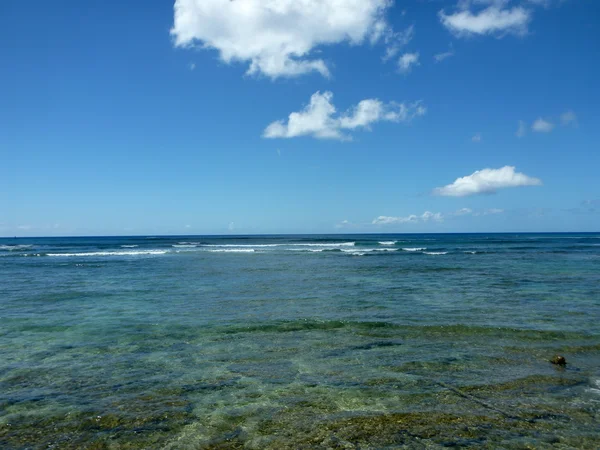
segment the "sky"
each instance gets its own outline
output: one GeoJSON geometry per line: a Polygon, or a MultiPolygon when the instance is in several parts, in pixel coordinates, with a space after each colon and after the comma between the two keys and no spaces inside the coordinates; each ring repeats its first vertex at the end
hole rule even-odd
{"type": "Polygon", "coordinates": [[[0,236],[329,233],[600,231],[600,30],[600,2],[593,0],[133,0],[34,0],[0,2],[0,155],[3,168],[0,183],[0,236]]]}

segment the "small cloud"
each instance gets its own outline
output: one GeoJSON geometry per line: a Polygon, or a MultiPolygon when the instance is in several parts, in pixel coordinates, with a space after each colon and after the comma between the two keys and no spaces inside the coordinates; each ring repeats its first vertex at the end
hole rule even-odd
{"type": "Polygon", "coordinates": [[[281,156],[281,151],[278,147],[276,150],[276,151],[279,157],[281,156]]]}
{"type": "Polygon", "coordinates": [[[569,110],[564,113],[560,116],[561,124],[564,126],[573,125],[577,125],[577,117],[575,113],[573,111],[569,110]]]}
{"type": "Polygon", "coordinates": [[[418,52],[414,53],[406,53],[401,56],[398,61],[398,66],[401,73],[409,73],[412,69],[412,67],[420,65],[419,60],[419,53],[418,52]]]}
{"type": "Polygon", "coordinates": [[[273,122],[267,126],[263,133],[263,138],[291,138],[301,136],[310,136],[320,139],[352,140],[350,136],[343,132],[347,130],[364,129],[369,130],[372,124],[383,121],[392,122],[409,122],[414,118],[426,114],[426,108],[419,102],[409,103],[398,103],[394,102],[384,103],[377,99],[366,99],[361,101],[354,107],[342,114],[336,114],[336,109],[332,102],[333,96],[332,92],[316,93],[311,96],[310,103],[302,111],[289,113],[287,123],[282,120],[273,122]]]}
{"type": "Polygon", "coordinates": [[[472,142],[476,143],[480,143],[482,140],[482,138],[481,133],[477,133],[471,138],[472,142]]]}
{"type": "Polygon", "coordinates": [[[531,17],[530,11],[520,6],[509,9],[503,9],[505,2],[501,2],[495,1],[491,6],[476,13],[471,12],[468,8],[469,2],[465,3],[465,8],[453,14],[446,14],[443,10],[439,12],[440,21],[451,32],[460,37],[464,37],[472,35],[495,35],[501,37],[506,34],[523,35],[527,34],[527,27],[531,17]]]}
{"type": "Polygon", "coordinates": [[[405,47],[413,38],[415,33],[413,24],[405,30],[401,32],[394,32],[390,28],[386,33],[384,40],[387,45],[385,54],[382,60],[386,61],[396,56],[401,48],[405,47]]]}
{"type": "Polygon", "coordinates": [[[344,220],[335,225],[335,228],[340,229],[341,229],[352,227],[356,225],[354,224],[348,220],[344,220]]]}
{"type": "Polygon", "coordinates": [[[499,189],[514,187],[542,185],[542,181],[536,178],[530,177],[522,173],[515,172],[515,167],[511,166],[505,166],[499,169],[490,169],[488,168],[477,171],[470,175],[457,179],[451,184],[434,189],[433,194],[443,196],[450,196],[459,197],[480,194],[489,194],[494,193],[499,189]]]}
{"type": "Polygon", "coordinates": [[[235,228],[235,224],[234,222],[230,222],[228,226],[228,230],[231,231],[233,231],[235,228]]]}
{"type": "Polygon", "coordinates": [[[371,222],[374,225],[386,225],[399,224],[412,223],[427,222],[431,220],[438,222],[443,221],[443,215],[440,213],[434,213],[427,211],[420,215],[411,215],[402,217],[384,216],[379,216],[371,222]]]}
{"type": "Polygon", "coordinates": [[[461,208],[454,213],[455,216],[459,216],[468,215],[473,213],[473,210],[469,208],[461,208]]]}
{"type": "Polygon", "coordinates": [[[17,229],[21,230],[26,231],[33,229],[33,226],[29,225],[19,225],[18,224],[17,229]]]}
{"type": "Polygon", "coordinates": [[[434,57],[435,62],[438,63],[455,55],[454,50],[450,49],[452,50],[450,50],[446,52],[435,54],[434,57]]]}
{"type": "Polygon", "coordinates": [[[515,134],[516,136],[520,138],[525,136],[527,132],[527,126],[525,122],[523,121],[519,121],[518,129],[517,130],[515,134]]]}
{"type": "Polygon", "coordinates": [[[531,127],[534,132],[542,132],[547,133],[552,131],[554,127],[554,124],[541,118],[537,118],[539,119],[535,120],[531,127]]]}
{"type": "Polygon", "coordinates": [[[490,209],[488,209],[483,212],[483,215],[491,215],[500,214],[504,213],[504,209],[492,208],[490,209]]]}
{"type": "Polygon", "coordinates": [[[196,64],[194,63],[190,63],[188,66],[189,70],[191,71],[195,70],[196,66],[196,64]]]}

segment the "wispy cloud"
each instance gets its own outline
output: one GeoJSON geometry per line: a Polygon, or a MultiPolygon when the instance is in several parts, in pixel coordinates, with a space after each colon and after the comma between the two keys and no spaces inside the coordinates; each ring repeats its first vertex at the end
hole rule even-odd
{"type": "Polygon", "coordinates": [[[453,48],[448,51],[436,54],[433,57],[436,63],[438,63],[447,59],[455,55],[453,48]]]}
{"type": "Polygon", "coordinates": [[[573,125],[577,125],[577,117],[575,113],[570,110],[565,112],[560,116],[561,124],[564,126],[573,125]]]}
{"type": "Polygon", "coordinates": [[[427,211],[420,215],[411,215],[402,217],[384,216],[379,216],[372,221],[372,225],[383,225],[400,224],[413,223],[433,221],[442,221],[444,216],[440,213],[434,213],[427,211]]]}
{"type": "Polygon", "coordinates": [[[400,32],[395,32],[389,27],[384,35],[384,41],[386,44],[386,51],[383,60],[386,61],[396,56],[402,48],[409,44],[413,38],[415,34],[415,29],[414,25],[412,25],[400,32]]]}
{"type": "Polygon", "coordinates": [[[523,121],[519,121],[518,128],[515,134],[516,136],[520,138],[525,136],[527,133],[527,126],[525,122],[523,121]]]}
{"type": "Polygon", "coordinates": [[[581,204],[577,207],[568,209],[570,212],[578,214],[600,214],[600,199],[589,199],[581,202],[581,204]]]}
{"type": "Polygon", "coordinates": [[[419,53],[418,52],[414,53],[406,53],[401,56],[398,61],[398,67],[401,73],[408,73],[412,70],[413,66],[417,66],[420,65],[419,60],[419,53]]]}
{"type": "Polygon", "coordinates": [[[447,29],[458,36],[481,35],[492,35],[501,36],[508,34],[523,35],[527,33],[527,27],[531,17],[530,11],[522,7],[504,8],[506,2],[485,2],[487,3],[495,3],[484,9],[474,13],[469,9],[470,5],[468,2],[464,4],[462,9],[452,14],[446,14],[443,10],[439,12],[439,16],[442,23],[447,29]]]}
{"type": "Polygon", "coordinates": [[[453,183],[445,186],[436,188],[433,192],[435,195],[459,197],[481,194],[489,194],[494,193],[500,189],[515,187],[541,185],[542,181],[537,178],[530,177],[522,173],[515,172],[515,167],[511,166],[505,166],[498,169],[490,169],[488,168],[476,171],[470,175],[456,179],[453,183]]]}
{"type": "Polygon", "coordinates": [[[542,118],[538,118],[533,122],[532,127],[531,127],[534,132],[540,132],[547,133],[552,131],[554,127],[554,124],[542,118]]]}
{"type": "MultiPolygon", "coordinates": [[[[439,212],[434,213],[429,211],[426,211],[418,216],[414,214],[406,216],[379,216],[372,220],[371,225],[384,226],[388,225],[411,224],[434,222],[432,223],[441,222],[447,219],[451,219],[459,217],[464,217],[468,216],[475,217],[499,214],[503,213],[504,210],[496,208],[481,210],[475,210],[465,207],[452,212],[443,213],[439,212]]],[[[347,220],[342,223],[351,224],[347,220]]]]}
{"type": "Polygon", "coordinates": [[[340,115],[336,113],[336,109],[332,102],[333,96],[332,92],[316,93],[311,96],[310,102],[303,110],[289,114],[287,122],[282,120],[276,121],[267,126],[263,133],[264,138],[290,138],[302,136],[310,136],[321,139],[351,140],[351,136],[344,132],[348,130],[367,129],[373,124],[384,121],[389,122],[407,122],[426,113],[426,109],[421,102],[405,103],[398,103],[394,102],[384,103],[377,99],[364,99],[354,107],[340,115]]]}
{"type": "Polygon", "coordinates": [[[331,74],[324,59],[315,59],[310,57],[319,46],[338,44],[345,42],[356,45],[366,42],[372,43],[386,39],[387,45],[393,48],[410,37],[394,33],[384,17],[393,3],[387,0],[365,0],[355,1],[321,0],[286,1],[240,0],[176,0],[174,6],[174,22],[171,32],[176,47],[191,47],[196,45],[203,49],[215,49],[224,63],[240,62],[249,63],[248,74],[263,74],[271,78],[290,77],[315,72],[327,77],[331,74]]]}
{"type": "Polygon", "coordinates": [[[482,137],[481,133],[476,133],[471,139],[472,142],[476,143],[480,143],[482,141],[482,137]]]}

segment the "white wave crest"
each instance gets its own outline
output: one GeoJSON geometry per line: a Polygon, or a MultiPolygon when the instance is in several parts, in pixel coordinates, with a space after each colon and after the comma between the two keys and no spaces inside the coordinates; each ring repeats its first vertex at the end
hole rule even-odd
{"type": "Polygon", "coordinates": [[[302,243],[290,244],[288,245],[297,246],[320,247],[342,247],[355,246],[355,242],[343,242],[341,243],[302,243]]]}
{"type": "Polygon", "coordinates": [[[201,246],[203,247],[220,248],[260,248],[277,247],[285,244],[205,244],[201,246]]]}
{"type": "Polygon", "coordinates": [[[198,246],[194,244],[175,244],[171,246],[175,248],[195,248],[198,246]]]}
{"type": "Polygon", "coordinates": [[[239,248],[237,249],[218,249],[208,250],[208,252],[219,253],[252,253],[256,251],[254,249],[244,248],[239,248]]]}
{"type": "Polygon", "coordinates": [[[423,252],[424,254],[429,255],[445,255],[449,253],[447,252],[423,252]]]}
{"type": "Polygon", "coordinates": [[[136,248],[139,246],[137,245],[121,245],[121,248],[136,248]]]}
{"type": "Polygon", "coordinates": [[[413,252],[422,251],[426,250],[428,248],[420,247],[416,247],[412,248],[402,248],[403,251],[413,252]]]}
{"type": "Polygon", "coordinates": [[[34,246],[30,244],[28,245],[20,244],[22,245],[0,245],[0,250],[11,251],[18,251],[28,249],[34,246]]]}
{"type": "Polygon", "coordinates": [[[475,251],[464,251],[464,253],[471,254],[477,254],[477,252],[475,251]]]}
{"type": "Polygon", "coordinates": [[[350,246],[354,246],[356,242],[344,242],[340,243],[288,243],[266,244],[206,244],[202,247],[230,248],[259,248],[282,247],[326,247],[333,248],[350,246]]]}
{"type": "Polygon", "coordinates": [[[349,253],[364,253],[383,252],[394,252],[398,250],[399,249],[391,248],[365,248],[361,249],[341,249],[342,252],[349,253]]]}
{"type": "Polygon", "coordinates": [[[142,251],[123,251],[101,252],[93,252],[71,253],[48,253],[47,256],[54,257],[87,257],[110,256],[127,256],[150,255],[162,255],[167,253],[167,251],[161,250],[146,250],[142,251]]]}
{"type": "Polygon", "coordinates": [[[381,245],[394,245],[399,241],[379,241],[381,242],[377,242],[381,245]]]}

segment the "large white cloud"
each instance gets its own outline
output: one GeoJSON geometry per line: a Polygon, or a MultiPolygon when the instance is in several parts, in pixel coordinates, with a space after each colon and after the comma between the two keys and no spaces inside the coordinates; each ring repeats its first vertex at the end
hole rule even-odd
{"type": "Polygon", "coordinates": [[[496,192],[498,189],[514,187],[542,185],[542,181],[537,178],[530,177],[522,173],[515,172],[515,167],[511,166],[505,166],[498,169],[485,169],[477,171],[470,175],[456,179],[453,183],[445,186],[434,189],[433,193],[437,195],[459,197],[480,194],[488,194],[496,192]]]}
{"type": "Polygon", "coordinates": [[[471,12],[469,2],[463,3],[463,8],[452,14],[446,14],[443,10],[438,14],[443,25],[452,32],[459,36],[478,35],[497,35],[501,36],[508,33],[513,34],[522,35],[527,33],[527,27],[531,17],[530,11],[522,7],[505,8],[506,1],[491,1],[481,2],[475,3],[492,3],[491,6],[477,12],[471,12]]]}
{"type": "Polygon", "coordinates": [[[329,76],[329,69],[322,59],[311,58],[311,54],[317,46],[346,42],[353,44],[383,40],[392,48],[396,48],[402,40],[409,40],[413,30],[407,35],[394,33],[385,20],[385,13],[392,4],[392,0],[176,0],[174,7],[174,24],[171,31],[176,46],[185,47],[197,44],[203,48],[218,50],[221,60],[228,63],[236,61],[251,63],[247,73],[253,74],[261,73],[273,78],[298,75],[315,71],[325,76],[329,76]]]}
{"type": "Polygon", "coordinates": [[[287,122],[282,120],[276,121],[267,126],[263,133],[264,138],[290,138],[302,136],[311,136],[322,139],[350,140],[351,138],[344,130],[369,129],[372,124],[383,121],[394,122],[407,122],[418,116],[426,114],[426,108],[418,101],[410,104],[393,102],[384,103],[377,99],[366,99],[361,101],[354,107],[340,115],[336,113],[336,109],[332,102],[333,96],[332,92],[316,93],[311,96],[310,102],[303,110],[289,114],[287,122]]]}

